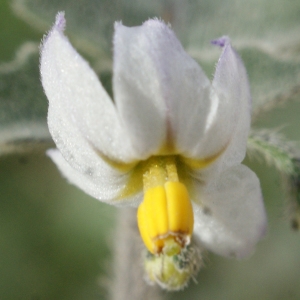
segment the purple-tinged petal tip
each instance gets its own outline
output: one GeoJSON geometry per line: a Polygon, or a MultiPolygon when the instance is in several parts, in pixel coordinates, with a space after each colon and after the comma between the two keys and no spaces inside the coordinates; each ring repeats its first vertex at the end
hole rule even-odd
{"type": "Polygon", "coordinates": [[[220,47],[223,47],[230,43],[230,40],[228,36],[223,36],[219,38],[211,41],[211,44],[216,45],[220,47]]]}
{"type": "Polygon", "coordinates": [[[61,32],[63,32],[65,28],[66,24],[65,16],[65,12],[58,12],[56,16],[55,25],[56,29],[61,32]]]}

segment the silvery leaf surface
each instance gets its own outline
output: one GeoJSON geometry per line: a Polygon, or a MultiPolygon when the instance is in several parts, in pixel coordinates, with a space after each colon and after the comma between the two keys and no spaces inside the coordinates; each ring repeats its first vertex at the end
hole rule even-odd
{"type": "Polygon", "coordinates": [[[38,44],[29,42],[21,47],[12,61],[0,64],[0,155],[16,152],[21,152],[48,147],[51,143],[51,139],[47,127],[46,121],[47,105],[47,101],[40,83],[39,76],[38,62],[39,58],[38,44]]]}

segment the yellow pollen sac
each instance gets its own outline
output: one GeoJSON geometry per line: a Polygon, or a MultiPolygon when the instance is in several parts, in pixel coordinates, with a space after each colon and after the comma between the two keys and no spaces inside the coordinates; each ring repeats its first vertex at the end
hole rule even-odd
{"type": "Polygon", "coordinates": [[[147,249],[153,254],[158,254],[162,252],[168,255],[175,255],[180,253],[181,249],[190,243],[190,239],[193,231],[193,224],[194,222],[192,205],[185,185],[178,181],[176,167],[174,160],[160,161],[157,163],[150,163],[149,167],[144,175],[144,201],[139,205],[137,216],[140,233],[147,249]]]}

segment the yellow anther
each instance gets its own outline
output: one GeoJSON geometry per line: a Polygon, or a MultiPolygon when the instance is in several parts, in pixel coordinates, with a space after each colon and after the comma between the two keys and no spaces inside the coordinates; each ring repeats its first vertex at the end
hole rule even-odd
{"type": "Polygon", "coordinates": [[[193,222],[194,224],[193,215],[193,211],[192,207],[186,187],[182,183],[178,182],[166,182],[165,185],[165,190],[168,203],[168,208],[167,208],[169,223],[169,230],[172,232],[185,232],[191,235],[193,230],[193,222]]]}
{"type": "Polygon", "coordinates": [[[147,248],[151,253],[156,254],[163,252],[169,255],[174,255],[180,253],[182,247],[189,244],[193,229],[193,210],[186,187],[178,181],[176,166],[173,160],[164,160],[160,159],[160,161],[151,163],[144,175],[144,200],[138,208],[138,224],[141,236],[147,248]]]}

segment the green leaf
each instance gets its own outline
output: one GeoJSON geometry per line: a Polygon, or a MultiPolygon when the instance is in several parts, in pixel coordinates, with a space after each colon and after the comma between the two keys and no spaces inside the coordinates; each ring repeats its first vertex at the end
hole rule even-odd
{"type": "Polygon", "coordinates": [[[297,144],[293,142],[288,141],[282,134],[277,131],[273,130],[273,131],[264,129],[262,130],[256,130],[252,129],[249,136],[247,144],[247,154],[251,157],[257,157],[260,161],[264,161],[266,163],[270,166],[275,166],[280,173],[286,176],[294,176],[298,173],[295,165],[294,160],[297,156],[297,144]]]}
{"type": "Polygon", "coordinates": [[[14,60],[8,63],[4,63],[0,64],[0,155],[15,152],[20,152],[49,147],[51,140],[47,127],[46,121],[47,105],[47,100],[43,92],[39,77],[39,57],[38,45],[34,43],[25,43],[18,52],[14,60]]]}
{"type": "Polygon", "coordinates": [[[9,4],[12,1],[8,0],[2,0],[0,3],[0,43],[1,47],[0,56],[0,61],[8,61],[13,59],[16,51],[21,45],[29,40],[33,40],[40,41],[42,34],[36,31],[31,28],[21,20],[13,13],[9,4]]]}
{"type": "Polygon", "coordinates": [[[253,100],[254,112],[258,114],[258,110],[262,109],[261,105],[265,105],[265,110],[267,105],[270,105],[272,101],[278,100],[283,96],[287,97],[286,101],[292,97],[295,90],[300,84],[300,61],[296,59],[279,59],[257,48],[242,48],[239,52],[246,66],[250,82],[253,100]]]}

